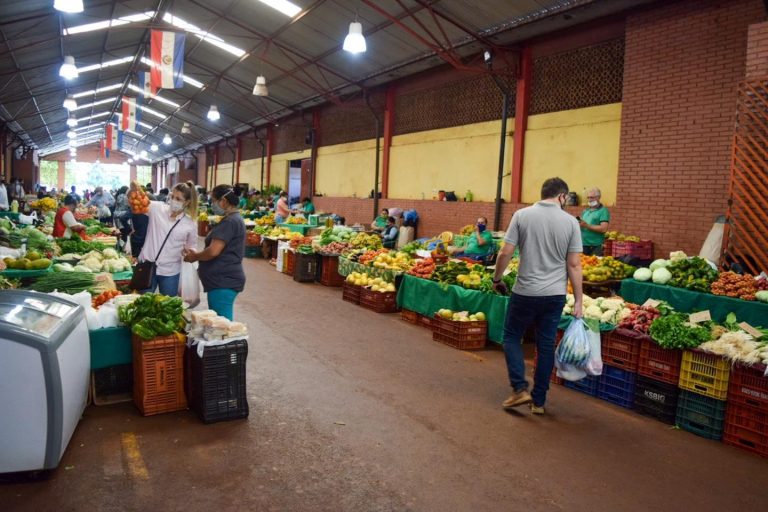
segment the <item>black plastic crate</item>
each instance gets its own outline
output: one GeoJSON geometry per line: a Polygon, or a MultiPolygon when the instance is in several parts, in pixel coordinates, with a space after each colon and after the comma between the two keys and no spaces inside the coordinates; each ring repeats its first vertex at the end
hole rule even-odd
{"type": "Polygon", "coordinates": [[[676,423],[680,428],[705,438],[719,441],[722,438],[726,406],[726,402],[685,390],[681,390],[679,394],[676,423]]]}
{"type": "Polygon", "coordinates": [[[625,408],[632,408],[635,396],[636,377],[636,373],[606,365],[604,365],[602,375],[600,376],[597,397],[625,408]]]}
{"type": "Polygon", "coordinates": [[[676,420],[678,399],[680,390],[677,386],[638,375],[636,383],[634,406],[635,410],[641,414],[655,418],[664,423],[674,425],[676,420]]]}
{"type": "Polygon", "coordinates": [[[315,282],[318,265],[318,258],[316,254],[304,254],[296,252],[294,257],[293,278],[295,282],[315,282]]]}
{"type": "Polygon", "coordinates": [[[599,381],[600,377],[596,376],[588,376],[578,381],[572,381],[564,380],[563,384],[565,387],[593,396],[597,396],[599,381]]]}
{"type": "Polygon", "coordinates": [[[201,418],[206,423],[245,418],[249,416],[249,410],[246,391],[246,363],[248,350],[247,341],[239,340],[223,345],[205,347],[202,359],[196,354],[197,346],[187,347],[190,352],[187,360],[191,363],[189,372],[190,406],[201,418]]]}
{"type": "Polygon", "coordinates": [[[132,400],[133,378],[133,364],[125,364],[92,370],[92,397],[94,405],[108,405],[132,400]]]}

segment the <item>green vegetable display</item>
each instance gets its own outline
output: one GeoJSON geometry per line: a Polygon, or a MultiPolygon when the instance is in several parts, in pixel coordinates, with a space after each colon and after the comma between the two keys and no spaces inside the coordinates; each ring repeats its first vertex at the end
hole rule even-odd
{"type": "Polygon", "coordinates": [[[707,261],[699,257],[692,258],[675,261],[666,267],[672,276],[667,284],[675,287],[684,288],[705,293],[709,293],[711,285],[717,279],[718,275],[717,271],[712,268],[707,261]]]}
{"type": "Polygon", "coordinates": [[[149,339],[159,336],[167,336],[183,329],[186,323],[182,316],[183,310],[183,303],[180,297],[170,297],[153,293],[147,293],[136,299],[133,303],[118,307],[118,316],[122,323],[131,327],[132,332],[143,339],[149,339]]]}
{"type": "Polygon", "coordinates": [[[415,255],[416,251],[426,249],[426,245],[417,241],[413,241],[401,247],[400,251],[405,253],[412,257],[415,255]]]}
{"type": "Polygon", "coordinates": [[[30,286],[32,290],[45,293],[49,293],[54,291],[58,291],[63,293],[74,294],[87,290],[94,286],[95,279],[93,274],[78,273],[76,272],[62,272],[60,273],[50,273],[40,278],[30,286]]]}
{"type": "Polygon", "coordinates": [[[94,250],[102,251],[107,247],[103,244],[98,242],[90,242],[84,241],[75,235],[73,235],[71,239],[67,239],[61,238],[56,240],[57,245],[60,247],[62,254],[69,254],[73,253],[78,254],[84,254],[94,250]]]}
{"type": "Polygon", "coordinates": [[[677,313],[673,313],[654,320],[650,327],[649,332],[650,336],[663,348],[668,349],[685,349],[694,348],[712,339],[712,334],[708,323],[697,325],[688,324],[688,315],[677,313]]]}

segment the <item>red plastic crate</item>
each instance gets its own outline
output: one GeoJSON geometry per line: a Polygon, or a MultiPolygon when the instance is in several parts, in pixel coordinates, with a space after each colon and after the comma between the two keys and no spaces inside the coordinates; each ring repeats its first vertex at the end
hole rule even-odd
{"type": "Polygon", "coordinates": [[[419,325],[419,313],[405,309],[401,309],[401,319],[409,323],[419,325]]]}
{"type": "Polygon", "coordinates": [[[423,315],[419,315],[419,324],[423,327],[427,328],[431,330],[432,328],[433,320],[432,322],[432,317],[423,315]]]}
{"type": "Polygon", "coordinates": [[[632,242],[628,241],[613,241],[611,249],[611,255],[615,258],[629,256],[644,260],[653,260],[653,243],[649,241],[632,242]]]}
{"type": "Polygon", "coordinates": [[[468,350],[481,349],[485,346],[487,339],[487,321],[473,321],[463,322],[448,320],[436,315],[432,319],[433,340],[440,342],[461,350],[468,350]]]}
{"type": "Polygon", "coordinates": [[[342,300],[355,304],[359,304],[361,291],[363,287],[344,282],[342,286],[342,300]]]}
{"type": "Polygon", "coordinates": [[[766,366],[761,364],[752,366],[751,367],[737,364],[731,370],[728,394],[728,402],[743,407],[748,407],[760,412],[768,413],[768,377],[764,375],[766,366]]]}
{"type": "Polygon", "coordinates": [[[768,458],[768,412],[760,412],[750,407],[745,407],[734,404],[729,404],[726,414],[722,439],[724,443],[742,448],[768,458]]]}
{"type": "Polygon", "coordinates": [[[363,286],[360,293],[360,306],[378,313],[393,313],[399,310],[396,300],[397,292],[384,292],[374,291],[363,286]]]}
{"type": "Polygon", "coordinates": [[[294,275],[295,251],[287,250],[283,256],[285,260],[283,268],[283,273],[292,276],[294,275]]]}
{"type": "Polygon", "coordinates": [[[323,255],[321,258],[320,266],[321,264],[320,284],[327,286],[331,286],[335,287],[340,286],[344,283],[345,278],[338,273],[339,256],[331,256],[323,255]]]}
{"type": "Polygon", "coordinates": [[[604,333],[601,345],[601,354],[603,363],[629,372],[636,373],[638,368],[640,351],[641,339],[623,335],[620,330],[604,333]]]}
{"type": "Polygon", "coordinates": [[[682,355],[682,351],[678,350],[668,350],[662,348],[649,337],[641,339],[638,369],[639,374],[652,379],[676,385],[676,387],[679,383],[680,370],[682,355]]]}
{"type": "Polygon", "coordinates": [[[186,409],[187,403],[183,374],[185,341],[174,335],[146,340],[133,335],[132,339],[134,383],[133,395],[134,401],[142,415],[146,416],[186,409]]]}

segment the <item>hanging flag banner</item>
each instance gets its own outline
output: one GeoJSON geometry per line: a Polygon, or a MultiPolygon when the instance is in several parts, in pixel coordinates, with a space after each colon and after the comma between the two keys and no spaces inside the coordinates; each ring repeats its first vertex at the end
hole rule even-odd
{"type": "Polygon", "coordinates": [[[106,156],[108,159],[110,155],[110,151],[118,150],[122,150],[122,146],[123,132],[115,125],[109,123],[106,127],[106,135],[105,150],[106,156]]]}
{"type": "Polygon", "coordinates": [[[99,140],[100,146],[100,157],[102,158],[106,158],[106,153],[105,140],[106,139],[102,138],[99,140]]]}
{"type": "Polygon", "coordinates": [[[137,124],[139,120],[139,115],[135,98],[123,96],[122,99],[122,114],[121,127],[123,131],[128,130],[137,131],[137,124]]]}
{"type": "Polygon", "coordinates": [[[138,87],[143,93],[143,98],[151,98],[157,92],[155,88],[152,87],[150,73],[148,72],[141,71],[137,73],[138,83],[138,87]]]}
{"type": "Polygon", "coordinates": [[[184,56],[185,34],[158,30],[151,30],[151,87],[154,92],[161,88],[171,89],[183,87],[183,66],[184,56]]]}

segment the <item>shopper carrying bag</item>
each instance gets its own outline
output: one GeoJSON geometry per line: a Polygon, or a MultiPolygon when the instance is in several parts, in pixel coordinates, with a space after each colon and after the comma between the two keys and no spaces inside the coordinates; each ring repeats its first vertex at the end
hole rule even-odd
{"type": "Polygon", "coordinates": [[[151,260],[141,261],[136,264],[133,270],[132,278],[129,287],[134,290],[146,290],[152,287],[153,282],[155,281],[157,268],[156,261],[160,256],[171,233],[181,220],[180,218],[171,228],[171,229],[167,234],[156,256],[155,260],[151,260]]]}

